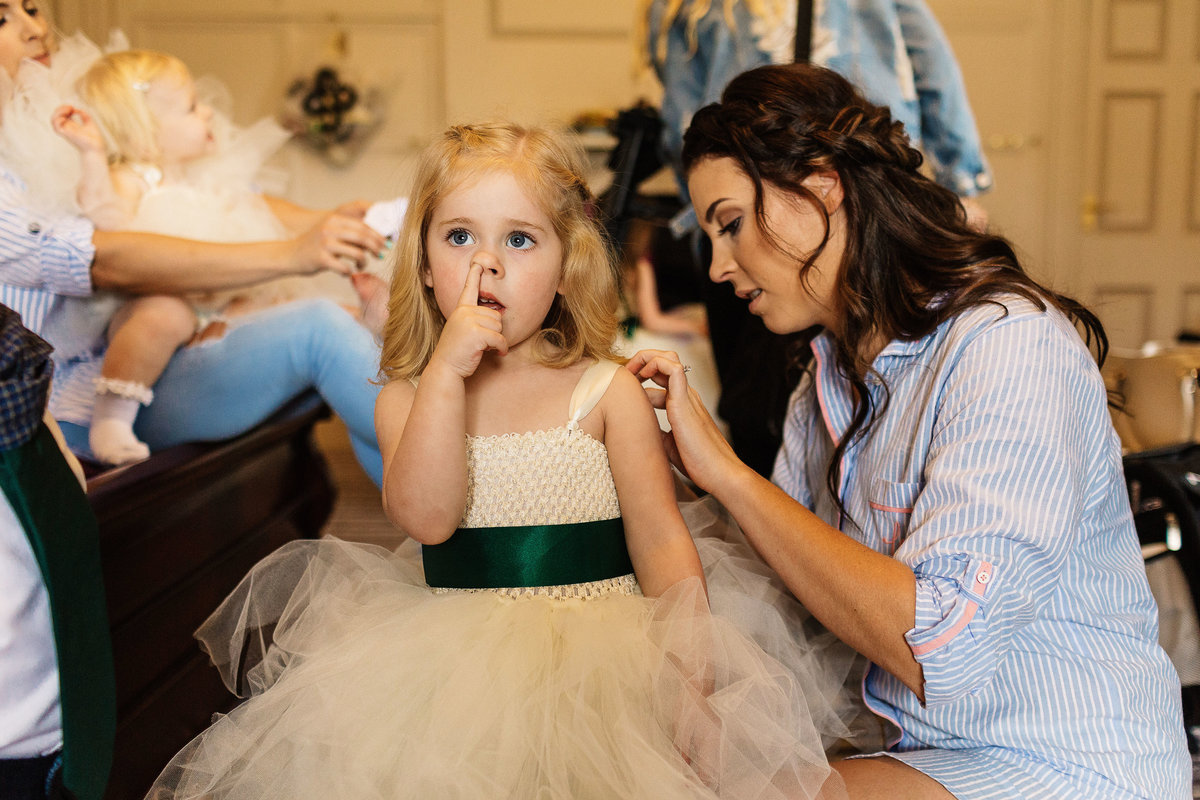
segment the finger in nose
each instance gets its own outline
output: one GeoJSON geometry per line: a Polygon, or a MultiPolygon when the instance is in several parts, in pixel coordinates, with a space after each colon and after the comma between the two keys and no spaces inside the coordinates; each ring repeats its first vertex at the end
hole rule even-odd
{"type": "Polygon", "coordinates": [[[500,259],[490,252],[485,250],[480,250],[475,253],[472,258],[472,264],[478,264],[482,269],[485,274],[489,274],[498,277],[503,277],[504,272],[503,265],[500,259]]]}

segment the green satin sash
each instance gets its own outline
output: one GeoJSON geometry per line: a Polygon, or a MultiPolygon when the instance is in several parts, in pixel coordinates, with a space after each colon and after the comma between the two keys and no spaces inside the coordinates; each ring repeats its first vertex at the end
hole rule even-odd
{"type": "Polygon", "coordinates": [[[633,569],[626,547],[622,520],[614,519],[559,525],[460,528],[445,542],[435,545],[424,545],[422,549],[426,581],[431,587],[473,589],[550,586],[590,582],[613,578],[632,573],[633,569]]]}

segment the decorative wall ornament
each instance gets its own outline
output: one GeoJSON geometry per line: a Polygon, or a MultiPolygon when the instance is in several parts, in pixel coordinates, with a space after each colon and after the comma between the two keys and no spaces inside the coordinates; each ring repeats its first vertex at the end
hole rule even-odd
{"type": "Polygon", "coordinates": [[[382,95],[377,88],[359,86],[347,81],[335,67],[323,65],[315,69],[312,75],[298,78],[288,87],[280,123],[300,141],[314,150],[330,163],[337,166],[346,166],[359,154],[369,138],[383,122],[382,95]]]}
{"type": "Polygon", "coordinates": [[[352,81],[347,70],[337,65],[345,63],[348,46],[348,35],[342,28],[333,33],[322,61],[311,75],[298,77],[287,89],[280,121],[293,135],[335,166],[346,166],[360,153],[371,134],[379,128],[383,119],[383,93],[379,88],[352,81]]]}

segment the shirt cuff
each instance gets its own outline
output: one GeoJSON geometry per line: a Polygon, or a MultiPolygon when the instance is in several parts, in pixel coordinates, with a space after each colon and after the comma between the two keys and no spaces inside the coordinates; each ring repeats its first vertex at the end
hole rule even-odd
{"type": "Polygon", "coordinates": [[[974,197],[990,190],[993,184],[992,176],[988,168],[981,168],[977,170],[965,170],[961,169],[951,170],[939,176],[938,182],[945,186],[953,186],[955,193],[962,197],[974,197]]]}
{"type": "Polygon", "coordinates": [[[38,244],[43,275],[45,279],[44,288],[57,294],[72,296],[87,296],[93,293],[91,269],[95,254],[94,227],[90,221],[81,216],[59,218],[52,223],[31,223],[30,233],[38,237],[38,244]]]}
{"type": "Polygon", "coordinates": [[[916,660],[923,666],[926,707],[953,701],[973,692],[990,680],[996,669],[996,656],[988,635],[987,609],[991,598],[996,569],[990,561],[980,558],[955,557],[917,566],[916,625],[905,636],[916,660]]]}

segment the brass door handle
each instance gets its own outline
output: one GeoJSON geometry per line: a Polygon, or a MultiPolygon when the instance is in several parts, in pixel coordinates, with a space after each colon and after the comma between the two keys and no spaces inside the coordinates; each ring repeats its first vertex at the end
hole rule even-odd
{"type": "Polygon", "coordinates": [[[1082,198],[1080,209],[1080,224],[1082,229],[1086,232],[1091,232],[1098,229],[1100,225],[1100,216],[1106,209],[1105,205],[1101,202],[1097,196],[1093,194],[1087,194],[1082,198]]]}

